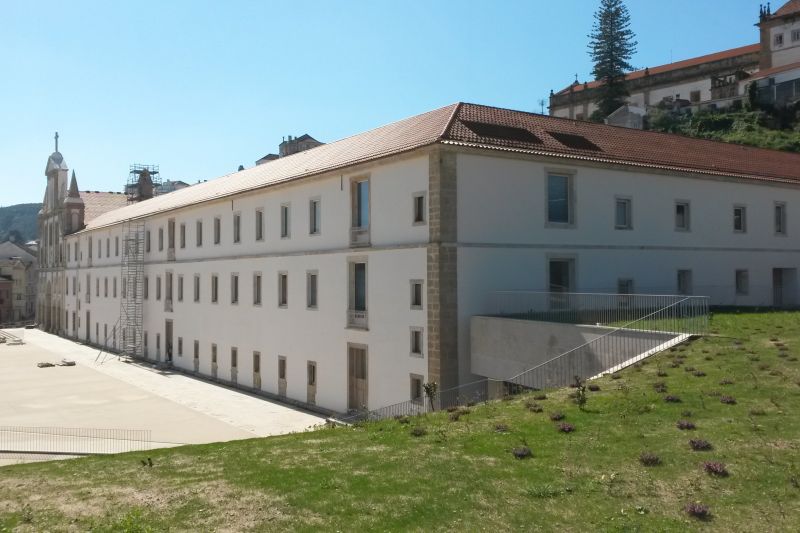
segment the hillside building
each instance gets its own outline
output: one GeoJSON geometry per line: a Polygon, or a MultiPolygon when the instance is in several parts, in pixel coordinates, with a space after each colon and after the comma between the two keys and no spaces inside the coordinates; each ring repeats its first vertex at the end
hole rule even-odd
{"type": "MultiPolygon", "coordinates": [[[[655,106],[689,108],[694,110],[706,108],[724,108],[741,105],[746,97],[748,84],[755,82],[759,90],[758,99],[764,104],[784,106],[800,101],[800,0],[789,0],[773,14],[769,7],[761,6],[757,25],[761,39],[758,43],[659,66],[645,68],[626,74],[626,80],[629,93],[628,103],[639,108],[648,109],[655,106]]],[[[597,89],[603,82],[595,81],[581,83],[577,81],[556,93],[550,93],[550,115],[587,121],[596,109],[597,89]]],[[[613,124],[636,127],[636,121],[629,123],[624,120],[613,124]]],[[[627,113],[624,118],[632,118],[627,113]]]]}
{"type": "Polygon", "coordinates": [[[11,242],[2,242],[0,246],[0,276],[6,279],[10,284],[7,297],[0,297],[6,304],[0,303],[0,307],[6,306],[5,310],[0,309],[0,324],[7,323],[14,323],[35,319],[36,294],[38,279],[37,260],[35,252],[22,245],[11,242]]]}
{"type": "MultiPolygon", "coordinates": [[[[800,155],[641,131],[464,103],[448,106],[170,193],[69,223],[79,206],[55,195],[43,212],[44,236],[52,225],[62,229],[43,245],[43,281],[50,286],[39,308],[43,326],[66,336],[138,356],[237,387],[338,412],[384,406],[418,397],[423,383],[437,381],[442,389],[478,378],[471,364],[470,319],[490,312],[491,295],[497,291],[603,292],[707,295],[717,305],[796,306],[800,300],[797,272],[800,265],[800,155]]],[[[57,152],[48,159],[48,191],[66,177],[66,166],[57,152]]]]}

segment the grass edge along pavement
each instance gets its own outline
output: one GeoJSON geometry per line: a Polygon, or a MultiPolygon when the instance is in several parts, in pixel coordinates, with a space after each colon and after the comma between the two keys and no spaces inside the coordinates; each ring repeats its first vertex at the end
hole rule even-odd
{"type": "Polygon", "coordinates": [[[791,531],[800,521],[800,312],[722,312],[712,316],[710,336],[657,355],[621,372],[592,381],[583,410],[574,401],[575,388],[536,392],[433,414],[268,438],[152,451],[153,467],[141,466],[142,453],[138,453],[0,468],[0,530],[180,531],[225,529],[237,531],[323,530],[383,530],[522,529],[526,530],[679,531],[707,529],[722,531],[791,531]]]}

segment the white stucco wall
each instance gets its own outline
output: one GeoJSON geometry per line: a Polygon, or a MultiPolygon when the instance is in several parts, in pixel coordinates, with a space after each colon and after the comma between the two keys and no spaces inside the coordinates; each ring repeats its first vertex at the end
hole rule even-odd
{"type": "Polygon", "coordinates": [[[800,30],[800,20],[795,20],[774,26],[770,30],[770,46],[772,57],[772,66],[777,67],[787,65],[793,63],[800,62],[800,40],[792,41],[792,32],[795,30],[800,30]],[[783,44],[778,46],[774,40],[778,34],[783,34],[783,44]]]}

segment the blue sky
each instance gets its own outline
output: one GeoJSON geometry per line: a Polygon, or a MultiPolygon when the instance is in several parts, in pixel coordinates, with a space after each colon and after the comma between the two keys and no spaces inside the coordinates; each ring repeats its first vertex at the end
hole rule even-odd
{"type": "MultiPolygon", "coordinates": [[[[42,201],[46,179],[43,174],[56,129],[60,135],[60,148],[70,168],[75,169],[82,190],[121,190],[131,163],[159,163],[163,178],[194,182],[223,175],[276,150],[283,136],[308,133],[325,143],[460,100],[539,112],[539,100],[574,80],[576,72],[582,82],[592,69],[585,46],[599,0],[459,1],[234,1],[4,1],[0,44],[0,205],[42,201]]],[[[642,68],[757,42],[757,0],[707,0],[627,0],[640,48],[633,62],[642,68]]]]}

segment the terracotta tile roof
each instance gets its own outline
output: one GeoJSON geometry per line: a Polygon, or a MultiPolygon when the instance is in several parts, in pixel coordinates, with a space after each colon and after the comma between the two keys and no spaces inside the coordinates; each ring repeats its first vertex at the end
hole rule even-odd
{"type": "MultiPolygon", "coordinates": [[[[761,46],[759,43],[731,49],[711,54],[680,61],[668,64],[635,71],[627,74],[625,80],[630,81],[644,77],[649,70],[649,75],[654,75],[708,63],[732,58],[749,54],[759,53],[761,46]]],[[[570,87],[573,87],[573,92],[579,92],[584,90],[584,84],[575,84],[577,85],[567,86],[556,94],[566,94],[570,92],[570,87]]],[[[596,80],[587,83],[587,88],[595,88],[603,83],[596,80]]]]}
{"type": "Polygon", "coordinates": [[[800,62],[794,62],[786,65],[775,67],[768,69],[761,70],[754,74],[749,80],[753,80],[762,79],[769,76],[787,71],[796,69],[800,69],[800,62]]]}
{"type": "Polygon", "coordinates": [[[80,191],[80,197],[84,202],[85,209],[84,218],[84,224],[88,224],[98,217],[109,212],[127,206],[127,198],[125,194],[112,192],[84,191],[80,191]]]}
{"type": "Polygon", "coordinates": [[[88,230],[154,214],[310,176],[317,175],[438,143],[507,151],[515,151],[570,160],[606,163],[693,173],[800,184],[800,154],[795,154],[685,137],[623,128],[480,105],[462,103],[448,106],[315,148],[234,173],[100,215],[88,223],[88,230]]]}
{"type": "Polygon", "coordinates": [[[780,8],[773,14],[773,17],[780,17],[789,15],[794,14],[800,14],[800,0],[790,0],[780,8]]]}

